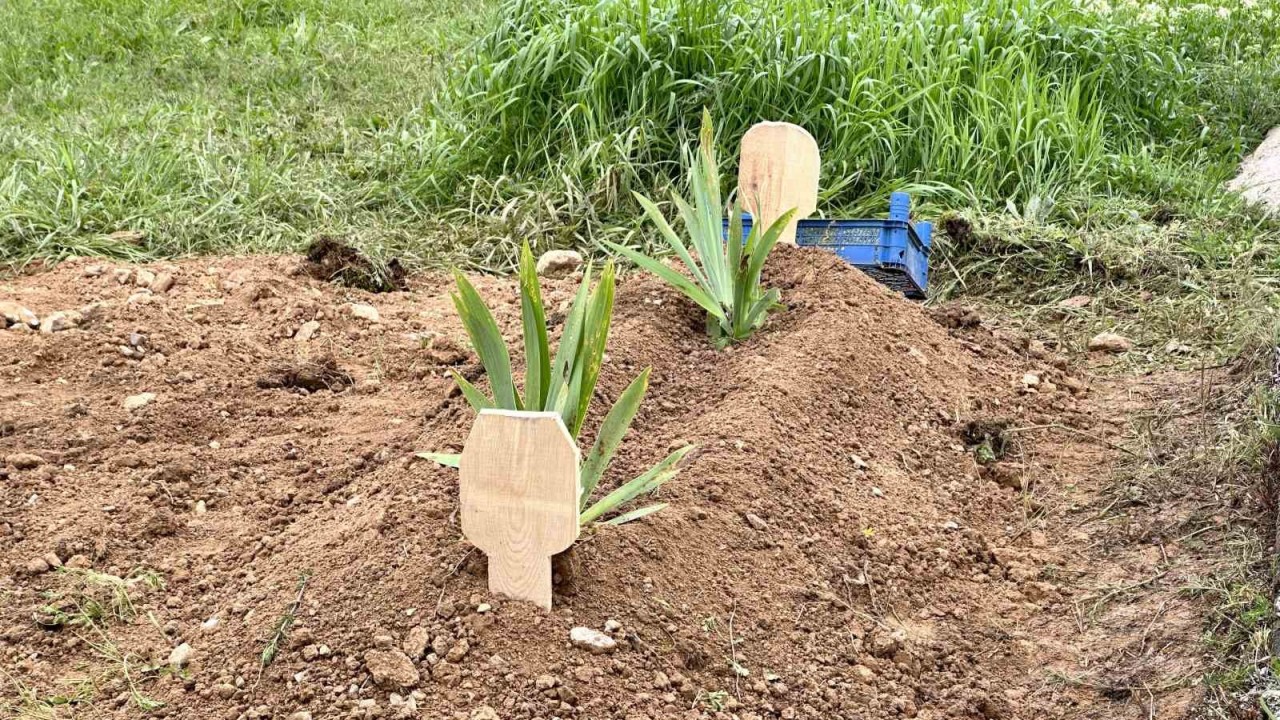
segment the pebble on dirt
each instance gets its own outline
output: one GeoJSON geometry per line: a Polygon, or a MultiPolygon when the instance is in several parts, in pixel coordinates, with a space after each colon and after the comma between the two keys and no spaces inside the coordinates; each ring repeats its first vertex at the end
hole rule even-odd
{"type": "Polygon", "coordinates": [[[6,461],[8,464],[19,470],[26,470],[33,469],[45,463],[44,457],[31,453],[17,453],[7,456],[6,461]]]}
{"type": "Polygon", "coordinates": [[[578,252],[570,250],[552,250],[540,255],[536,265],[537,274],[544,277],[553,278],[567,277],[579,268],[583,263],[583,258],[578,252]]]}
{"type": "Polygon", "coordinates": [[[429,629],[423,626],[415,626],[409,630],[402,644],[402,649],[409,658],[416,661],[423,657],[431,639],[429,629]]]}
{"type": "Polygon", "coordinates": [[[156,293],[164,293],[173,287],[175,280],[174,276],[169,273],[162,272],[155,275],[155,277],[149,284],[149,289],[156,293]]]}
{"type": "Polygon", "coordinates": [[[420,676],[411,659],[400,650],[369,650],[364,657],[366,666],[376,684],[388,687],[404,687],[409,688],[416,687],[420,680],[420,676]]]}
{"type": "Polygon", "coordinates": [[[572,645],[589,651],[593,654],[604,654],[612,652],[617,646],[617,642],[606,634],[591,628],[580,626],[570,629],[570,640],[572,645]]]}
{"type": "Polygon", "coordinates": [[[353,303],[350,307],[350,311],[353,317],[365,320],[372,323],[379,323],[381,320],[378,310],[372,305],[361,303],[353,303]]]}
{"type": "Polygon", "coordinates": [[[498,714],[492,707],[486,705],[482,705],[471,712],[469,720],[500,720],[500,716],[498,714]]]}
{"type": "Polygon", "coordinates": [[[77,311],[60,311],[46,315],[40,325],[40,333],[49,334],[77,327],[80,323],[82,319],[81,313],[77,311]]]}
{"type": "Polygon", "coordinates": [[[1089,351],[1105,352],[1112,353],[1123,353],[1133,349],[1133,342],[1129,339],[1116,333],[1104,332],[1094,336],[1089,341],[1087,347],[1089,351]]]}
{"type": "Polygon", "coordinates": [[[762,518],[752,513],[745,513],[744,518],[749,525],[754,529],[758,531],[766,531],[769,527],[768,523],[762,518]]]}
{"type": "Polygon", "coordinates": [[[157,397],[155,393],[148,392],[144,392],[139,394],[129,396],[125,398],[123,405],[126,410],[135,411],[144,407],[153,402],[157,397]]]}
{"type": "Polygon", "coordinates": [[[183,643],[172,649],[168,659],[168,666],[175,671],[179,671],[189,663],[194,654],[194,649],[187,643],[183,643]]]}
{"type": "Polygon", "coordinates": [[[312,320],[301,325],[294,336],[297,341],[308,341],[320,330],[320,324],[318,321],[312,320]]]}
{"type": "Polygon", "coordinates": [[[3,326],[19,325],[20,324],[33,328],[39,326],[39,321],[35,313],[23,306],[11,301],[0,301],[0,317],[3,317],[3,326]]]}

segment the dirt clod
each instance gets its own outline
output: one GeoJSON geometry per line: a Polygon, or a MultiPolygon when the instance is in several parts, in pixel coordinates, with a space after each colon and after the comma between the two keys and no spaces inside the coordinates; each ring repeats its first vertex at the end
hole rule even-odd
{"type": "Polygon", "coordinates": [[[308,247],[303,267],[306,273],[317,279],[377,293],[388,292],[405,289],[407,272],[397,258],[384,264],[373,261],[351,246],[331,237],[321,235],[308,247]]]}
{"type": "Polygon", "coordinates": [[[1089,351],[1112,353],[1117,354],[1127,352],[1133,348],[1133,342],[1129,339],[1121,335],[1110,332],[1103,332],[1092,337],[1088,342],[1087,347],[1089,351]]]}
{"type": "Polygon", "coordinates": [[[325,356],[312,360],[290,360],[277,364],[266,373],[257,378],[256,385],[262,389],[297,388],[312,392],[323,390],[338,390],[354,383],[354,378],[338,366],[337,362],[332,356],[325,356]]]}
{"type": "Polygon", "coordinates": [[[41,466],[45,461],[42,456],[32,453],[15,453],[4,458],[8,464],[19,470],[29,470],[41,466]]]}
{"type": "Polygon", "coordinates": [[[392,688],[413,688],[420,682],[420,675],[410,659],[402,652],[398,650],[371,650],[366,652],[364,658],[366,667],[375,683],[392,688]]]}

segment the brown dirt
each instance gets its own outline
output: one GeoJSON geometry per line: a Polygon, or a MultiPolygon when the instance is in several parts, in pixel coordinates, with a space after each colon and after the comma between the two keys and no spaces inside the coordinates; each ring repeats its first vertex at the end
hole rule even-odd
{"type": "MultiPolygon", "coordinates": [[[[56,717],[284,718],[305,710],[317,717],[527,718],[1049,718],[1176,717],[1194,702],[1197,690],[1161,679],[1197,673],[1198,601],[1178,594],[1172,574],[1195,570],[1195,553],[1118,528],[1106,491],[1136,397],[1120,383],[1087,384],[1064,360],[965,311],[930,314],[820,251],[780,249],[766,273],[788,304],[755,339],[718,353],[706,345],[699,312],[664,286],[642,275],[621,282],[609,352],[588,429],[637,371],[652,365],[651,390],[605,484],[629,478],[686,441],[702,447],[693,463],[660,493],[671,507],[643,521],[591,533],[560,563],[555,611],[486,595],[483,561],[457,530],[457,472],[414,458],[415,451],[457,451],[473,416],[445,369],[481,378],[439,274],[411,277],[406,291],[375,295],[313,279],[293,256],[192,260],[160,267],[178,279],[173,290],[130,305],[131,288],[77,260],[0,286],[0,297],[42,313],[102,303],[76,328],[51,334],[0,331],[0,457],[9,458],[0,481],[0,661],[6,672],[0,706],[36,708],[37,699],[78,694],[79,704],[55,707],[56,717]],[[128,585],[134,610],[86,627],[50,620],[49,604],[73,612],[103,591],[74,572],[44,572],[38,559],[53,553],[59,562],[124,577],[143,567],[160,573],[164,588],[128,585]],[[569,628],[619,623],[617,652],[596,657],[568,644],[569,628]],[[309,572],[292,630],[265,672],[259,658],[309,572]],[[385,650],[426,644],[410,669],[396,666],[385,650]],[[166,669],[171,650],[185,642],[195,651],[181,673],[166,669]],[[355,318],[349,302],[376,304],[381,322],[355,318]],[[1141,637],[1142,676],[1120,675],[1141,637]],[[126,410],[124,399],[147,391],[156,395],[144,408],[126,410]],[[321,328],[309,341],[291,337],[313,319],[321,328]],[[977,446],[997,450],[1001,460],[980,466],[977,446]],[[141,695],[164,704],[148,714],[137,706],[141,695]],[[1142,581],[1121,597],[1101,595],[1142,581]]],[[[474,281],[511,334],[520,332],[514,282],[485,276],[474,281]]],[[[544,283],[552,308],[568,302],[576,279],[544,283]]],[[[1124,517],[1159,524],[1136,505],[1124,517]]]]}

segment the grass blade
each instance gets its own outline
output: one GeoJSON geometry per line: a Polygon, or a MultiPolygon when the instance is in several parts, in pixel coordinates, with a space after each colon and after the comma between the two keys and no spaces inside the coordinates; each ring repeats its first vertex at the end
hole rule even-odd
{"type": "Polygon", "coordinates": [[[575,371],[574,363],[579,350],[588,301],[589,287],[592,268],[589,264],[584,273],[583,281],[577,292],[569,313],[566,318],[553,364],[546,407],[554,409],[560,413],[567,429],[574,425],[574,419],[570,413],[577,407],[576,398],[569,397],[572,389],[572,378],[575,371]]]}
{"type": "Polygon", "coordinates": [[[417,452],[415,457],[435,462],[442,466],[456,469],[460,468],[461,454],[453,454],[429,452],[417,452]]]}
{"type": "Polygon", "coordinates": [[[452,295],[453,301],[477,353],[489,377],[495,404],[504,409],[521,410],[522,406],[515,392],[508,349],[494,318],[475,289],[462,273],[455,270],[454,274],[458,292],[452,295]]]}
{"type": "Polygon", "coordinates": [[[495,407],[494,403],[486,396],[456,371],[451,369],[450,372],[465,398],[476,412],[486,409],[495,407]]]}
{"type": "Polygon", "coordinates": [[[650,370],[646,368],[620,395],[604,419],[593,445],[582,465],[581,480],[580,510],[585,508],[588,500],[594,491],[635,416],[646,391],[650,370]]]}
{"type": "Polygon", "coordinates": [[[624,513],[601,523],[605,525],[621,525],[644,517],[657,512],[668,507],[669,503],[658,503],[624,513]]]}
{"type": "Polygon", "coordinates": [[[583,331],[582,350],[577,357],[572,392],[577,404],[574,421],[570,429],[572,436],[576,438],[579,434],[587,412],[601,368],[611,322],[615,293],[615,271],[612,262],[607,262],[602,272],[599,283],[592,293],[587,309],[583,331]]]}
{"type": "Polygon", "coordinates": [[[647,471],[616,489],[581,513],[580,524],[587,524],[616,509],[638,496],[653,491],[678,474],[682,468],[677,464],[697,446],[687,445],[673,452],[647,471]]]}
{"type": "Polygon", "coordinates": [[[600,242],[610,249],[624,256],[635,264],[659,277],[673,286],[716,318],[723,320],[725,316],[724,310],[712,296],[677,271],[635,250],[607,240],[600,242]]]}
{"type": "Polygon", "coordinates": [[[521,294],[522,324],[526,358],[524,408],[530,410],[544,410],[550,385],[550,359],[545,314],[535,262],[529,245],[526,241],[522,246],[519,267],[519,278],[521,294]]]}

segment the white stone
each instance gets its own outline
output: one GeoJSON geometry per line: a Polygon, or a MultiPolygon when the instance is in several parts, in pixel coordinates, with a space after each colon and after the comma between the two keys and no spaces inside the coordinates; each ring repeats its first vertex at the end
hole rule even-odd
{"type": "Polygon", "coordinates": [[[380,315],[377,309],[372,305],[360,303],[353,303],[350,307],[351,315],[358,319],[362,319],[372,323],[380,323],[380,315]]]}
{"type": "Polygon", "coordinates": [[[588,650],[593,654],[604,654],[612,652],[617,646],[617,641],[605,634],[592,628],[581,626],[570,629],[570,641],[574,646],[588,650]]]}
{"type": "Polygon", "coordinates": [[[185,667],[189,662],[194,654],[193,648],[188,643],[182,643],[171,651],[168,660],[169,665],[173,670],[178,671],[185,667]]]}
{"type": "Polygon", "coordinates": [[[1088,350],[1095,351],[1113,353],[1123,353],[1131,350],[1133,346],[1133,342],[1127,338],[1118,334],[1109,332],[1103,332],[1090,339],[1087,346],[1088,350]]]}
{"type": "Polygon", "coordinates": [[[302,324],[295,334],[295,339],[299,341],[308,341],[320,330],[320,323],[314,320],[302,324]]]}
{"type": "Polygon", "coordinates": [[[155,393],[147,392],[142,393],[126,397],[123,403],[124,409],[131,411],[136,411],[152,403],[157,397],[155,393]]]}
{"type": "Polygon", "coordinates": [[[569,276],[583,264],[583,257],[578,253],[571,250],[552,250],[542,254],[536,264],[536,271],[538,275],[553,278],[569,276]]]}

